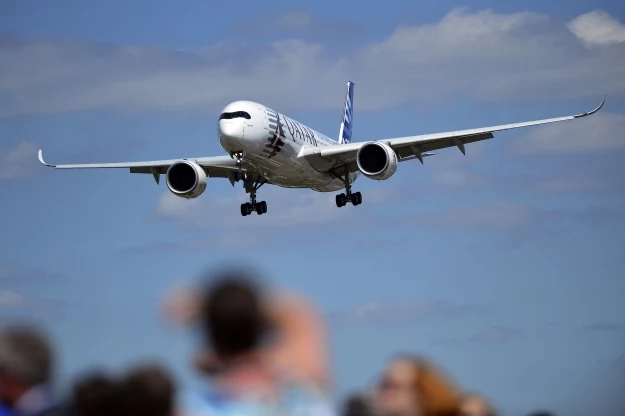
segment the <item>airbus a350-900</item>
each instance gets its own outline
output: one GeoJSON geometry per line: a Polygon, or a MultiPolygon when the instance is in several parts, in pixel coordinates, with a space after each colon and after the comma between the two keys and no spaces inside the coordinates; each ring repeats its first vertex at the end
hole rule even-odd
{"type": "Polygon", "coordinates": [[[174,195],[184,198],[197,198],[205,191],[208,178],[228,178],[232,185],[241,181],[250,198],[249,202],[241,204],[241,215],[246,216],[254,212],[260,215],[267,212],[267,203],[256,199],[258,189],[265,184],[289,188],[307,188],[320,192],[342,192],[336,196],[336,207],[342,207],[349,203],[359,206],[363,201],[361,193],[352,191],[352,186],[360,174],[374,180],[385,180],[394,175],[400,162],[417,159],[423,164],[423,158],[434,155],[433,151],[455,146],[464,154],[466,144],[493,138],[493,132],[570,120],[591,115],[600,110],[606,99],[595,109],[583,114],[482,128],[368,141],[352,142],[354,83],[348,82],[338,140],[334,140],[264,105],[249,101],[238,101],[228,104],[219,116],[218,125],[219,142],[228,155],[207,157],[117,163],[52,165],[45,162],[39,149],[39,159],[42,164],[59,169],[114,168],[128,168],[131,173],[152,174],[158,185],[161,173],[165,175],[167,187],[174,195]]]}

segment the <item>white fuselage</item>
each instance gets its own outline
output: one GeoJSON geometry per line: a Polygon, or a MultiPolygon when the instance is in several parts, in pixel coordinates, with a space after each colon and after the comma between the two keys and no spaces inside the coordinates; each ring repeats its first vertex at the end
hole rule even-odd
{"type": "MultiPolygon", "coordinates": [[[[245,162],[252,165],[271,183],[278,186],[290,188],[308,188],[321,192],[334,192],[345,188],[345,183],[339,178],[333,176],[322,166],[313,166],[304,158],[297,158],[303,147],[321,147],[338,145],[338,142],[292,119],[261,104],[249,101],[237,101],[225,106],[218,122],[218,133],[221,146],[229,153],[245,152],[245,162]]],[[[351,173],[350,184],[357,180],[357,173],[351,173]]]]}

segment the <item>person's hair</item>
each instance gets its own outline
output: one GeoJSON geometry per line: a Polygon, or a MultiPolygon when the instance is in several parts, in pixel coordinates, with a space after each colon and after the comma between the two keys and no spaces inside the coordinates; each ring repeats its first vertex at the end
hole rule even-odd
{"type": "Polygon", "coordinates": [[[233,358],[252,351],[259,347],[267,328],[263,305],[260,290],[251,278],[242,271],[227,271],[219,274],[207,288],[205,293],[202,308],[202,326],[209,341],[218,358],[233,358]]]}
{"type": "Polygon", "coordinates": [[[371,402],[366,396],[359,394],[353,394],[345,400],[341,414],[344,416],[371,416],[375,415],[375,412],[371,402]]]}
{"type": "MultiPolygon", "coordinates": [[[[468,400],[476,400],[481,401],[485,409],[485,416],[496,416],[499,414],[496,410],[488,400],[483,396],[477,393],[473,392],[465,392],[462,397],[463,404],[468,400]]],[[[464,414],[461,412],[460,416],[464,414]]]]}
{"type": "Polygon", "coordinates": [[[130,371],[122,382],[123,398],[123,414],[129,416],[133,415],[160,416],[170,416],[174,414],[175,400],[175,382],[166,369],[157,364],[143,364],[136,367],[130,371]]]}
{"type": "Polygon", "coordinates": [[[411,355],[400,355],[398,359],[407,361],[413,366],[416,375],[413,387],[415,392],[418,396],[422,411],[423,416],[455,416],[461,411],[462,397],[457,388],[451,381],[449,377],[425,358],[411,355]]]}
{"type": "Polygon", "coordinates": [[[52,378],[54,357],[51,346],[48,342],[47,337],[40,331],[30,327],[15,326],[3,329],[0,333],[0,375],[12,377],[31,387],[40,384],[50,382],[52,378]]]}
{"type": "Polygon", "coordinates": [[[73,416],[106,416],[119,414],[121,409],[121,392],[120,383],[114,378],[104,373],[98,373],[94,372],[83,376],[74,383],[72,391],[71,406],[73,416]]]}

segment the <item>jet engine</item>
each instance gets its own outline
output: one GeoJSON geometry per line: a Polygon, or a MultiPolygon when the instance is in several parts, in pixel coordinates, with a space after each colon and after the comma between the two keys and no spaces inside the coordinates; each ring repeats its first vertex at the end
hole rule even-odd
{"type": "Polygon", "coordinates": [[[385,143],[379,142],[373,142],[362,145],[357,153],[356,158],[358,168],[367,178],[378,180],[385,180],[389,178],[396,172],[398,163],[397,155],[393,149],[385,143]]]}
{"type": "Polygon", "coordinates": [[[176,196],[189,199],[197,198],[205,191],[207,182],[207,175],[203,168],[196,163],[191,161],[180,161],[171,165],[168,169],[166,175],[166,180],[169,190],[176,196]]]}

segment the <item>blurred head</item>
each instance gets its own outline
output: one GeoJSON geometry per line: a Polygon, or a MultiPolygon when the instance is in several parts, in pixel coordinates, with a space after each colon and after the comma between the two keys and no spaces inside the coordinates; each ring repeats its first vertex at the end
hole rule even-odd
{"type": "Polygon", "coordinates": [[[464,397],[462,401],[460,416],[494,416],[495,414],[494,410],[485,398],[475,394],[469,394],[464,397]]]}
{"type": "Polygon", "coordinates": [[[369,397],[362,395],[353,395],[348,397],[344,405],[342,413],[343,416],[372,416],[376,415],[376,413],[373,404],[371,402],[369,397]]]}
{"type": "Polygon", "coordinates": [[[11,327],[0,331],[0,400],[12,405],[27,391],[37,385],[51,382],[53,368],[53,351],[45,336],[40,332],[32,328],[22,327],[11,327]]]}
{"type": "Polygon", "coordinates": [[[105,374],[100,374],[94,373],[83,377],[77,381],[74,385],[72,393],[72,407],[74,416],[102,416],[117,415],[121,413],[121,392],[120,383],[115,379],[105,374]]]}
{"type": "Polygon", "coordinates": [[[129,415],[170,416],[174,414],[175,390],[175,385],[174,381],[166,369],[156,364],[144,364],[136,367],[130,371],[122,383],[124,414],[129,415]]]}
{"type": "Polygon", "coordinates": [[[249,277],[240,272],[227,272],[219,275],[216,281],[208,289],[205,295],[202,310],[202,316],[203,326],[209,341],[216,355],[221,359],[236,358],[247,353],[255,351],[259,347],[267,328],[263,308],[260,291],[249,277]]]}
{"type": "Polygon", "coordinates": [[[427,361],[418,357],[405,356],[393,359],[386,367],[376,389],[376,407],[382,416],[456,416],[460,409],[460,398],[455,388],[440,371],[436,369],[427,361]]]}

